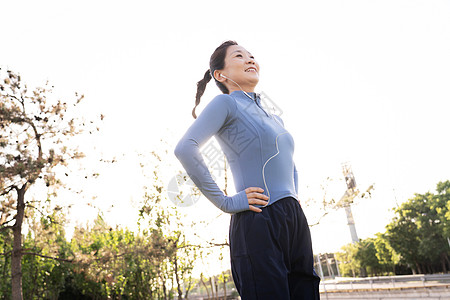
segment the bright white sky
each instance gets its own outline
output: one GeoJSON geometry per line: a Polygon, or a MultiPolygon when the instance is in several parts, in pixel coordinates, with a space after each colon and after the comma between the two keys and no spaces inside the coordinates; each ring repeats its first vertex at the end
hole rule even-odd
{"type": "MultiPolygon", "coordinates": [[[[450,1],[342,0],[319,1],[75,1],[70,4],[65,1],[3,1],[0,14],[1,31],[0,64],[21,73],[24,80],[34,84],[41,84],[48,78],[61,94],[77,91],[86,95],[85,115],[106,115],[100,136],[95,140],[98,154],[122,157],[119,163],[102,171],[99,180],[84,189],[96,194],[95,206],[105,210],[109,221],[129,226],[135,222],[136,203],[140,200],[143,182],[135,152],[147,153],[163,149],[159,138],[164,138],[170,147],[163,180],[167,183],[181,166],[170,150],[194,120],[191,115],[197,83],[206,71],[211,53],[223,40],[234,39],[252,53],[261,65],[259,92],[265,92],[283,111],[282,117],[296,144],[294,158],[300,173],[300,196],[304,199],[321,196],[319,188],[327,177],[342,178],[341,162],[350,161],[360,190],[375,185],[372,199],[362,201],[352,208],[359,237],[366,238],[382,231],[394,214],[389,210],[417,193],[433,191],[438,181],[450,179],[449,101],[450,97],[450,1]]],[[[312,235],[315,252],[335,251],[351,240],[343,210],[328,215],[319,226],[312,227],[312,235]]],[[[191,216],[209,218],[220,213],[204,198],[194,206],[184,211],[191,216]]],[[[73,209],[71,218],[80,222],[92,219],[97,212],[80,202],[73,209]]],[[[222,216],[205,229],[224,239],[228,229],[228,216],[222,216]]],[[[328,197],[339,198],[346,188],[341,180],[329,188],[328,197]]],[[[220,91],[211,82],[197,112],[220,91]]],[[[312,223],[317,212],[311,207],[305,212],[312,223]]]]}

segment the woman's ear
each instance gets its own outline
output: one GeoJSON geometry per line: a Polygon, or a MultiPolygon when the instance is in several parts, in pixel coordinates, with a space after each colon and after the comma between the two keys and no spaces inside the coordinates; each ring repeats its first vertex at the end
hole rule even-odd
{"type": "Polygon", "coordinates": [[[214,74],[214,78],[218,81],[222,83],[227,79],[223,77],[222,77],[220,72],[219,70],[215,70],[213,76],[214,74]]]}

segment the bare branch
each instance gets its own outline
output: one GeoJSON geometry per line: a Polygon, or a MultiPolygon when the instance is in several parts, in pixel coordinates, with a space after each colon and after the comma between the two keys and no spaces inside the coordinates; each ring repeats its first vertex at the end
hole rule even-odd
{"type": "Polygon", "coordinates": [[[7,226],[4,224],[7,224],[13,220],[14,220],[14,218],[7,221],[7,219],[10,215],[10,213],[5,211],[2,211],[0,219],[0,226],[7,226]]]}
{"type": "Polygon", "coordinates": [[[319,218],[317,222],[313,224],[309,224],[309,227],[313,227],[314,226],[319,225],[319,224],[323,218],[327,215],[328,215],[329,212],[324,212],[324,214],[319,218]]]}
{"type": "Polygon", "coordinates": [[[222,243],[217,243],[209,242],[210,245],[209,248],[216,247],[229,246],[229,243],[228,242],[222,243]]]}
{"type": "Polygon", "coordinates": [[[177,249],[190,248],[211,248],[216,247],[229,246],[229,244],[228,242],[220,243],[208,242],[210,241],[206,242],[210,245],[206,246],[202,245],[194,245],[190,244],[177,247],[177,249]]]}
{"type": "Polygon", "coordinates": [[[18,187],[16,185],[12,185],[8,187],[3,190],[0,194],[0,196],[4,196],[11,192],[11,190],[16,189],[14,190],[18,191],[18,187]]]}
{"type": "Polygon", "coordinates": [[[6,96],[14,99],[21,103],[21,100],[17,97],[14,95],[8,93],[6,96]]]}

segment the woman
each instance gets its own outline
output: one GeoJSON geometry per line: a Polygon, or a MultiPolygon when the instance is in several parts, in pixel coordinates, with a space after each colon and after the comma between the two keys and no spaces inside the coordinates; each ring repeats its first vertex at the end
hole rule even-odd
{"type": "Polygon", "coordinates": [[[297,196],[298,183],[296,167],[293,161],[294,143],[292,137],[284,128],[283,122],[280,117],[270,114],[262,108],[259,95],[253,92],[259,80],[259,65],[248,51],[233,41],[226,41],[215,50],[210,59],[210,67],[197,85],[196,103],[191,115],[196,119],[176,146],[174,153],[198,188],[212,203],[225,212],[232,214],[229,234],[230,242],[231,264],[233,279],[242,299],[319,299],[319,279],[313,268],[313,258],[309,228],[297,196]],[[213,136],[215,136],[230,165],[237,193],[231,197],[224,194],[214,181],[198,149],[213,136]],[[217,96],[208,104],[197,119],[195,111],[207,84],[212,77],[223,94],[217,96]]]}

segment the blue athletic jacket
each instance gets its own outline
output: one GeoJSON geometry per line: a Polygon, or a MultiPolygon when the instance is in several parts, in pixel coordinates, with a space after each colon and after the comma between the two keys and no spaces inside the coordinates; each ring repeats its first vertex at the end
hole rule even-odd
{"type": "Polygon", "coordinates": [[[221,94],[211,100],[176,145],[174,153],[181,163],[189,176],[202,193],[215,205],[224,212],[233,213],[244,211],[249,209],[248,199],[244,190],[249,187],[259,187],[263,189],[265,195],[269,196],[268,205],[272,204],[280,199],[290,196],[298,200],[298,180],[296,167],[293,161],[294,141],[291,135],[284,127],[284,123],[279,116],[270,114],[263,109],[259,95],[255,93],[247,93],[254,99],[250,99],[243,91],[235,91],[229,94],[221,94]],[[213,179],[199,150],[213,135],[215,137],[226,157],[232,173],[237,194],[230,196],[225,195],[213,179]]]}

